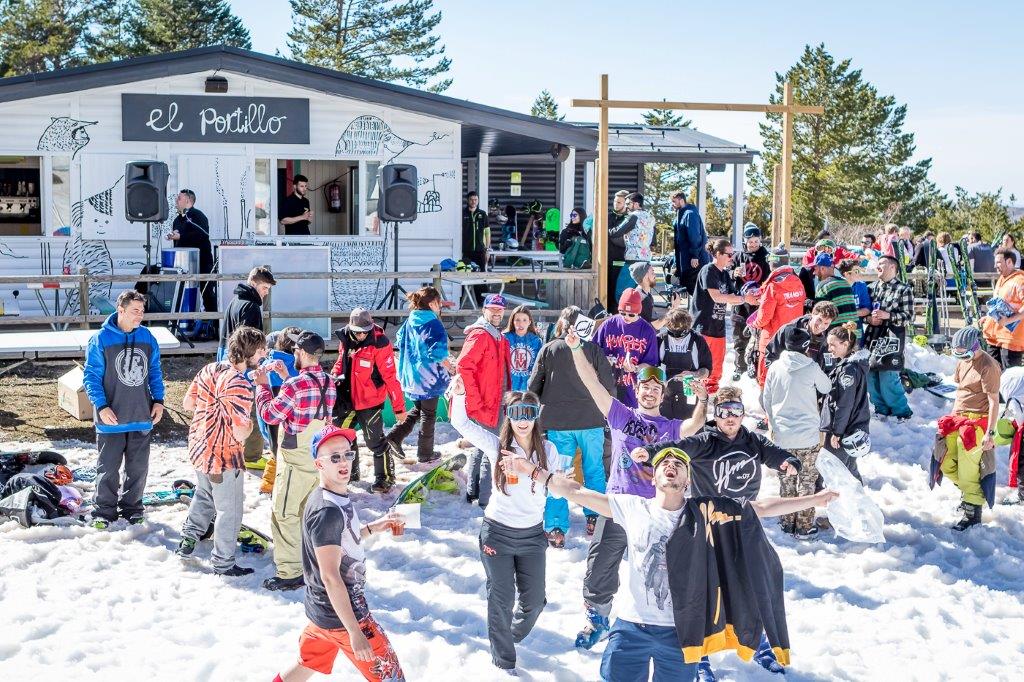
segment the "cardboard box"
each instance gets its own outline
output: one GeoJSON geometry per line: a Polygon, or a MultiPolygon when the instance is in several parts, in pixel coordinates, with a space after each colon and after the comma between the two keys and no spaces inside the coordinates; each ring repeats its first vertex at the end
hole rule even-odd
{"type": "Polygon", "coordinates": [[[66,411],[78,420],[85,421],[93,420],[93,407],[87,396],[84,387],[84,379],[82,367],[76,367],[60,377],[57,382],[58,404],[60,408],[66,411]]]}

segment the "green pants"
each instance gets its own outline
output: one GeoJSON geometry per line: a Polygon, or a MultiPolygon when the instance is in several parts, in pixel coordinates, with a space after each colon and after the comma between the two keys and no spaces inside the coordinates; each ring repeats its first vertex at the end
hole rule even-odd
{"type": "Polygon", "coordinates": [[[944,476],[956,485],[961,490],[963,502],[976,505],[983,505],[985,501],[981,485],[981,464],[983,455],[982,440],[984,436],[983,429],[977,428],[977,446],[969,450],[965,448],[963,443],[956,431],[945,436],[947,452],[941,463],[940,468],[944,476]]]}
{"type": "Polygon", "coordinates": [[[297,434],[295,448],[284,448],[286,431],[283,425],[279,430],[278,461],[272,496],[272,520],[271,527],[274,544],[274,559],[277,577],[288,579],[302,575],[301,545],[302,541],[302,520],[306,501],[319,482],[319,476],[310,454],[310,444],[313,436],[328,423],[322,420],[313,420],[302,433],[297,434]]]}

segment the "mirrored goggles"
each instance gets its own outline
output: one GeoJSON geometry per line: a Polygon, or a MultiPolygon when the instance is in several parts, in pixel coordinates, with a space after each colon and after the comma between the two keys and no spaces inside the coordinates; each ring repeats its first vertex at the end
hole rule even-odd
{"type": "Polygon", "coordinates": [[[514,403],[507,406],[505,410],[506,417],[510,420],[515,421],[535,421],[539,416],[540,410],[540,406],[529,403],[514,403]]]}
{"type": "Polygon", "coordinates": [[[959,349],[955,348],[951,350],[952,356],[958,359],[965,360],[972,359],[977,349],[959,349]]]}
{"type": "Polygon", "coordinates": [[[733,401],[734,402],[726,402],[716,405],[714,411],[716,417],[719,418],[742,417],[745,415],[745,408],[742,403],[733,401]]]}
{"type": "Polygon", "coordinates": [[[666,381],[666,376],[664,371],[658,366],[652,366],[648,365],[639,369],[637,373],[637,380],[642,383],[654,379],[663,385],[666,381]]]}
{"type": "Polygon", "coordinates": [[[660,450],[655,454],[651,460],[651,467],[656,468],[666,457],[671,457],[678,460],[689,467],[690,461],[690,457],[686,452],[678,448],[668,447],[660,450]]]}
{"type": "Polygon", "coordinates": [[[335,464],[339,464],[344,459],[352,462],[355,458],[356,452],[354,449],[342,454],[336,453],[332,454],[327,458],[330,463],[335,464]]]}

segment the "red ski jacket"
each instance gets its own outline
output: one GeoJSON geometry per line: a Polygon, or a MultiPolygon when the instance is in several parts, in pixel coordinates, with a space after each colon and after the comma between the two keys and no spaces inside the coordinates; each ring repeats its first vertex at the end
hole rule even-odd
{"type": "Polygon", "coordinates": [[[762,330],[769,340],[778,329],[802,315],[806,296],[802,282],[791,266],[784,266],[774,270],[763,285],[758,309],[753,321],[754,327],[762,330]]]}
{"type": "Polygon", "coordinates": [[[482,425],[493,428],[498,424],[504,390],[511,385],[510,368],[510,347],[506,338],[501,333],[496,340],[488,330],[480,326],[474,325],[466,329],[466,338],[457,362],[457,370],[464,383],[466,394],[466,408],[468,416],[482,425]]]}
{"type": "Polygon", "coordinates": [[[381,327],[374,325],[370,341],[354,348],[349,348],[350,344],[345,341],[340,342],[338,351],[339,357],[332,370],[334,376],[342,376],[346,370],[344,361],[346,353],[350,354],[351,364],[351,375],[348,379],[352,409],[363,409],[375,407],[383,404],[385,399],[389,397],[394,413],[405,413],[405,404],[403,392],[396,373],[396,366],[393,347],[381,327]]]}

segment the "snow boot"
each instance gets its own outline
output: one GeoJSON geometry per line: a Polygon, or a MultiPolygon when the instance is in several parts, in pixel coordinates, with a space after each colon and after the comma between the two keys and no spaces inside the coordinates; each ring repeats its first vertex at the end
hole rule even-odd
{"type": "Polygon", "coordinates": [[[599,613],[595,609],[587,608],[587,619],[588,623],[581,632],[578,633],[575,642],[575,647],[580,649],[589,650],[599,642],[608,636],[609,628],[609,618],[599,613]]]}
{"type": "Polygon", "coordinates": [[[565,533],[561,530],[556,528],[546,533],[549,545],[553,548],[562,549],[565,545],[565,533]]]}
{"type": "Polygon", "coordinates": [[[785,668],[778,661],[765,634],[763,633],[757,650],[754,655],[754,661],[767,671],[777,674],[785,674],[785,668]]]}
{"type": "Polygon", "coordinates": [[[968,503],[965,502],[963,506],[964,510],[964,516],[955,524],[951,528],[958,531],[963,531],[970,527],[981,524],[982,510],[982,506],[968,503]]]}

